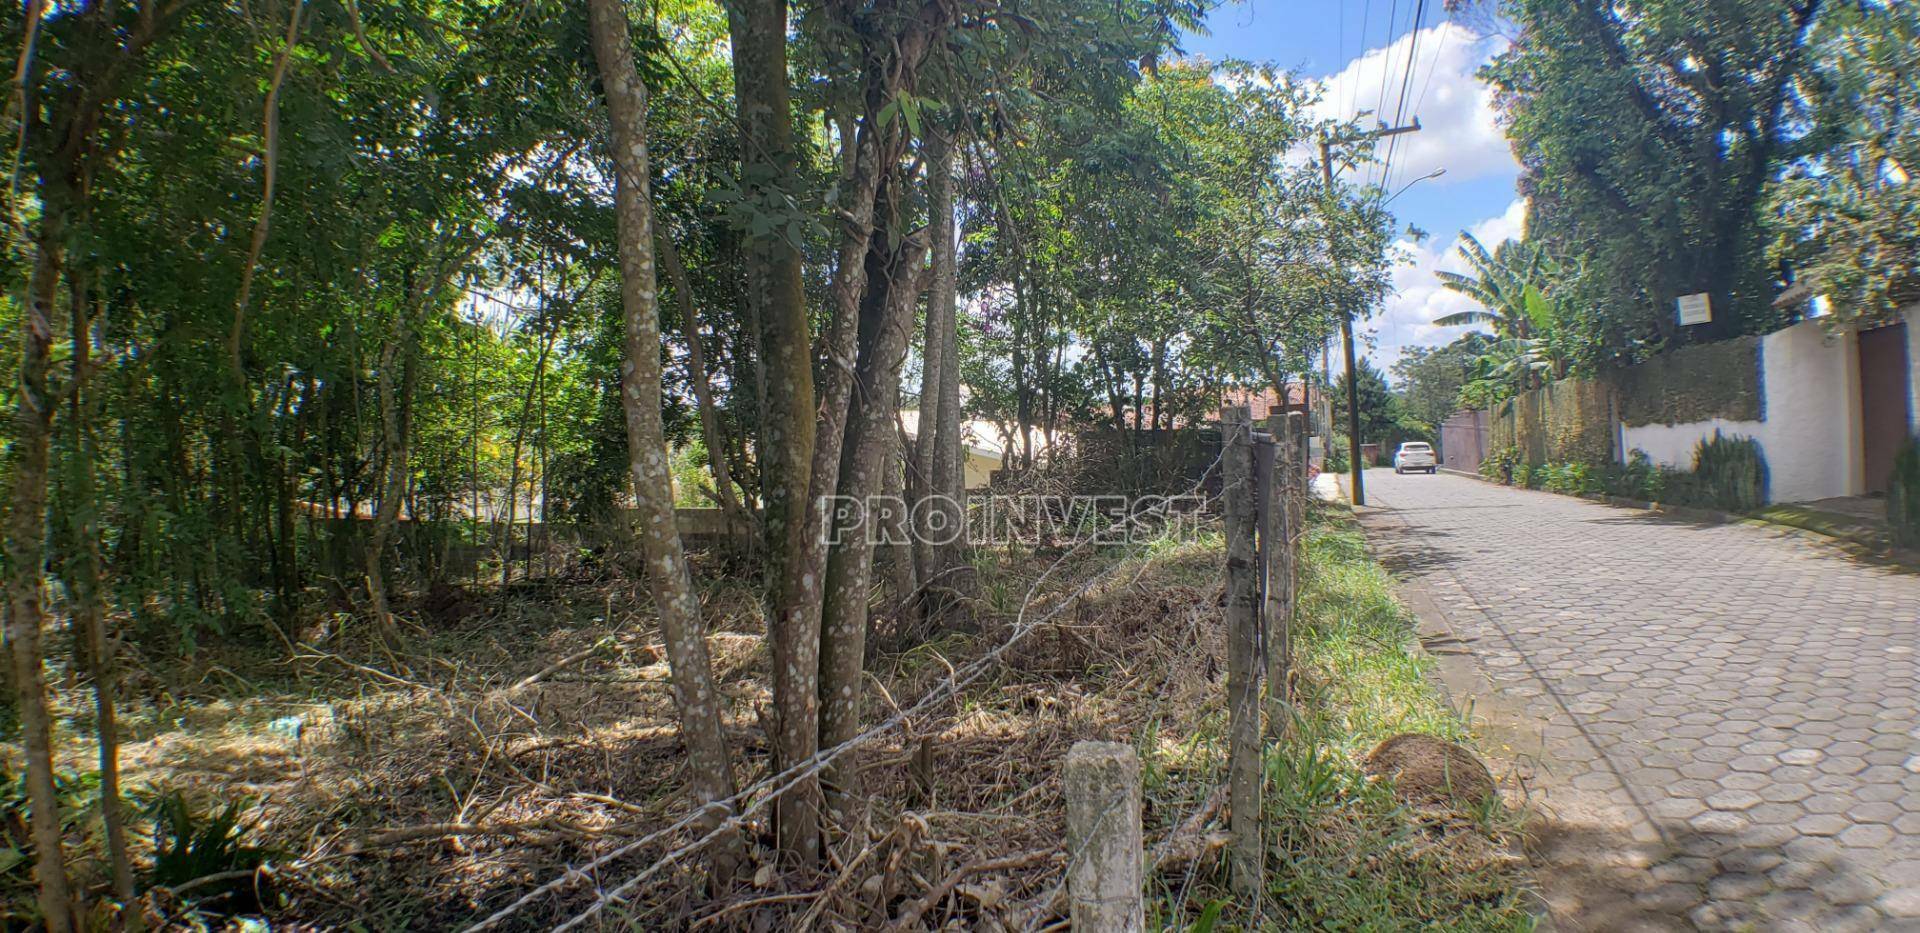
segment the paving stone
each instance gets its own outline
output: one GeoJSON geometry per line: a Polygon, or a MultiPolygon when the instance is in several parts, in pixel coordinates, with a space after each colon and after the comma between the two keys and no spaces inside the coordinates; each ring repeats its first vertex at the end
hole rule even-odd
{"type": "Polygon", "coordinates": [[[1852,826],[1839,834],[1839,840],[1844,845],[1857,848],[1878,848],[1884,846],[1893,840],[1895,833],[1890,827],[1882,824],[1862,824],[1852,826]]]}
{"type": "Polygon", "coordinates": [[[1765,874],[1733,872],[1720,875],[1707,884],[1709,898],[1725,900],[1754,900],[1771,889],[1771,885],[1765,874]]]}
{"type": "Polygon", "coordinates": [[[1707,805],[1715,810],[1736,811],[1750,810],[1762,802],[1762,798],[1757,794],[1744,790],[1729,790],[1709,796],[1706,801],[1707,805]]]}
{"type": "MultiPolygon", "coordinates": [[[[1807,540],[1741,524],[1700,526],[1568,497],[1506,488],[1458,476],[1401,477],[1369,474],[1370,510],[1362,517],[1384,560],[1444,601],[1450,624],[1495,686],[1542,721],[1549,752],[1533,780],[1547,788],[1572,787],[1666,829],[1679,853],[1633,875],[1637,904],[1677,923],[1704,929],[1909,929],[1920,933],[1920,625],[1920,575],[1889,574],[1807,540]]],[[[1634,824],[1633,838],[1652,835],[1651,825],[1634,824]]]]}
{"type": "Polygon", "coordinates": [[[1794,827],[1805,836],[1836,836],[1851,825],[1844,817],[1829,812],[1819,814],[1811,814],[1795,822],[1794,827]]]}
{"type": "Polygon", "coordinates": [[[1876,905],[1882,913],[1893,918],[1920,918],[1920,887],[1909,887],[1891,891],[1879,898],[1876,905]]]}

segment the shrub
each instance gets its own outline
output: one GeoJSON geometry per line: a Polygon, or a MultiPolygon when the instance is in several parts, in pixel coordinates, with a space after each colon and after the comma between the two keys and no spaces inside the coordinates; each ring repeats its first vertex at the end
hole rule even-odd
{"type": "Polygon", "coordinates": [[[1505,483],[1510,481],[1511,476],[1515,474],[1521,458],[1517,447],[1510,446],[1490,452],[1482,461],[1478,469],[1483,477],[1505,483]]]}
{"type": "Polygon", "coordinates": [[[1602,470],[1601,481],[1603,491],[1611,495],[1643,501],[1661,501],[1666,494],[1669,479],[1679,473],[1671,469],[1654,465],[1644,451],[1636,449],[1630,453],[1628,464],[1609,464],[1602,470]]]}
{"type": "Polygon", "coordinates": [[[242,911],[260,907],[261,882],[245,873],[255,871],[279,855],[273,850],[249,844],[246,840],[254,826],[241,815],[247,801],[231,800],[222,809],[197,812],[181,790],[170,790],[154,794],[145,811],[153,822],[155,847],[146,880],[149,885],[177,887],[193,881],[202,881],[195,889],[195,897],[206,902],[229,897],[228,908],[242,911]],[[220,878],[224,880],[208,883],[206,878],[220,878]]]}
{"type": "Polygon", "coordinates": [[[1755,439],[1744,437],[1728,437],[1717,431],[1712,439],[1703,441],[1696,446],[1693,472],[1683,484],[1688,504],[1736,513],[1756,510],[1766,504],[1768,473],[1761,447],[1755,439]]]}
{"type": "Polygon", "coordinates": [[[1604,488],[1600,469],[1583,462],[1569,462],[1556,465],[1549,464],[1540,468],[1541,487],[1549,491],[1577,495],[1590,495],[1602,492],[1604,488]]]}
{"type": "Polygon", "coordinates": [[[1894,542],[1898,546],[1908,548],[1920,548],[1920,435],[1909,440],[1896,457],[1887,496],[1887,518],[1894,542]]]}
{"type": "Polygon", "coordinates": [[[1322,471],[1332,473],[1346,473],[1350,471],[1351,465],[1348,455],[1349,444],[1345,437],[1340,435],[1334,435],[1331,443],[1326,451],[1322,471]]]}

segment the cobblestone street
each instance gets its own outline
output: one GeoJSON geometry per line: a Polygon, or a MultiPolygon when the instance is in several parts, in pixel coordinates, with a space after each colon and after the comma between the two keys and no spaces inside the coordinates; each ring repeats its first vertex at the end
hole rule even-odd
{"type": "Polygon", "coordinates": [[[1457,475],[1399,476],[1378,469],[1368,474],[1367,533],[1422,618],[1422,639],[1441,660],[1450,691],[1542,818],[1536,828],[1536,873],[1561,929],[1914,929],[1920,924],[1920,576],[1866,563],[1801,535],[1743,524],[1713,525],[1540,492],[1509,489],[1457,475]]]}

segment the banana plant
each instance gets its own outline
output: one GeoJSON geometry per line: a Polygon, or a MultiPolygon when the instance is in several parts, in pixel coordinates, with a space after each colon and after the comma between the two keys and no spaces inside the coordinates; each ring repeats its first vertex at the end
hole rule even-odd
{"type": "Polygon", "coordinates": [[[1558,350],[1558,307],[1538,286],[1551,270],[1542,250],[1518,241],[1503,241],[1491,253],[1470,233],[1462,232],[1459,251],[1474,273],[1469,275],[1443,271],[1436,273],[1444,287],[1471,298],[1483,307],[1437,318],[1434,323],[1441,326],[1487,325],[1497,339],[1488,348],[1489,376],[1510,378],[1523,387],[1535,386],[1543,379],[1564,375],[1565,362],[1558,350]]]}

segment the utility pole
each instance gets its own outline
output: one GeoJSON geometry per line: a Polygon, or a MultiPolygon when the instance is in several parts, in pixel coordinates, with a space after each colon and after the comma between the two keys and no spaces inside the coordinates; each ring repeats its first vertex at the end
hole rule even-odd
{"type": "MultiPolygon", "coordinates": [[[[1348,420],[1351,475],[1351,501],[1354,506],[1365,506],[1364,479],[1364,464],[1361,457],[1356,366],[1356,353],[1353,329],[1354,309],[1342,309],[1341,324],[1347,382],[1348,420]]],[[[1383,126],[1375,130],[1359,133],[1336,140],[1323,136],[1319,143],[1323,171],[1324,193],[1323,203],[1329,228],[1330,248],[1332,237],[1332,209],[1335,203],[1334,174],[1331,163],[1331,147],[1336,142],[1353,142],[1391,137],[1418,131],[1421,127],[1416,116],[1412,125],[1390,128],[1383,126]]]]}

